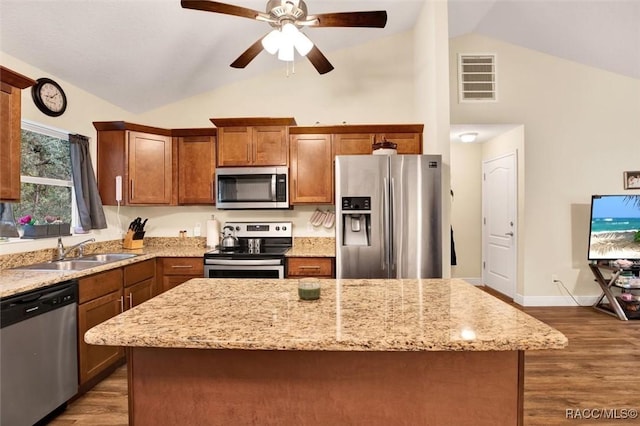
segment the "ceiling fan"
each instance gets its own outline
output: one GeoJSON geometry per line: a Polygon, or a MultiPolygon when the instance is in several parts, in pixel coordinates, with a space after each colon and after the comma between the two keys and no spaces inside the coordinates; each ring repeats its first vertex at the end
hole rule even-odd
{"type": "Polygon", "coordinates": [[[278,54],[278,59],[285,61],[293,61],[294,49],[302,56],[306,56],[320,74],[324,74],[334,69],[332,65],[323,54],[300,29],[304,27],[359,27],[384,28],[387,20],[387,11],[369,11],[328,13],[312,15],[308,14],[306,3],[302,0],[268,0],[265,13],[247,8],[208,0],[180,0],[183,8],[219,13],[247,18],[266,22],[274,28],[270,33],[256,41],[230,65],[235,68],[245,68],[263,49],[272,54],[278,54]]]}

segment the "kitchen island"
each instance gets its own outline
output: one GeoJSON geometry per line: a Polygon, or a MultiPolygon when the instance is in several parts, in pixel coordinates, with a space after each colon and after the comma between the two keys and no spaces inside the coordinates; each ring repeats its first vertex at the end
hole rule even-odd
{"type": "Polygon", "coordinates": [[[193,279],[89,330],[84,337],[87,344],[127,346],[130,424],[259,424],[298,425],[353,424],[522,425],[524,369],[524,350],[562,349],[568,341],[560,332],[463,281],[454,279],[394,280],[321,280],[321,299],[314,301],[300,301],[297,292],[298,280],[229,280],[193,279]]]}

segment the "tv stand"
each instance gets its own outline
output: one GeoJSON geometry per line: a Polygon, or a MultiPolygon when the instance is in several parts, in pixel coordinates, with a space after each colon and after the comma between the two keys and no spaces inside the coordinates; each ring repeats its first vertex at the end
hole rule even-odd
{"type": "MultiPolygon", "coordinates": [[[[622,306],[619,299],[613,291],[614,288],[619,287],[616,282],[624,269],[614,266],[610,266],[607,261],[607,264],[590,263],[589,266],[596,279],[596,281],[601,288],[602,293],[593,306],[596,310],[618,317],[621,320],[626,321],[630,319],[629,314],[622,306]],[[606,278],[603,271],[611,273],[606,278]],[[607,301],[603,302],[606,296],[607,301]]],[[[640,318],[640,311],[637,315],[633,315],[633,318],[640,318]]]]}

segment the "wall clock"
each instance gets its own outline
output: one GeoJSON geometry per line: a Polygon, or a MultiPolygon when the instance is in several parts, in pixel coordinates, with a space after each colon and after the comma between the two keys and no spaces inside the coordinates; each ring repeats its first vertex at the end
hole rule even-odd
{"type": "Polygon", "coordinates": [[[54,117],[62,115],[65,111],[67,107],[67,99],[65,94],[60,85],[51,79],[47,78],[39,78],[31,91],[33,100],[38,109],[47,115],[54,117]]]}

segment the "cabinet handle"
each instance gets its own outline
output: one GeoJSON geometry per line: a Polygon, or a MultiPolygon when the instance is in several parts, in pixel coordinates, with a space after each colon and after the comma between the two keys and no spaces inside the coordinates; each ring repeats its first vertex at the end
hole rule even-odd
{"type": "Polygon", "coordinates": [[[215,183],[213,179],[210,183],[211,199],[214,203],[216,198],[215,195],[215,183]]]}
{"type": "Polygon", "coordinates": [[[121,312],[124,312],[124,296],[121,296],[119,299],[121,312]]]}
{"type": "Polygon", "coordinates": [[[131,192],[130,199],[133,200],[134,198],[134,182],[132,178],[131,183],[131,192]]]}
{"type": "Polygon", "coordinates": [[[299,269],[304,270],[319,270],[321,269],[320,266],[315,265],[313,266],[299,266],[299,269]]]}
{"type": "Polygon", "coordinates": [[[193,268],[193,265],[172,265],[171,268],[176,269],[189,269],[193,268]]]}
{"type": "Polygon", "coordinates": [[[250,162],[251,162],[251,156],[250,147],[248,144],[247,149],[247,161],[250,162]]]}
{"type": "Polygon", "coordinates": [[[129,308],[130,310],[133,306],[133,293],[130,293],[128,297],[129,301],[129,308]]]}

